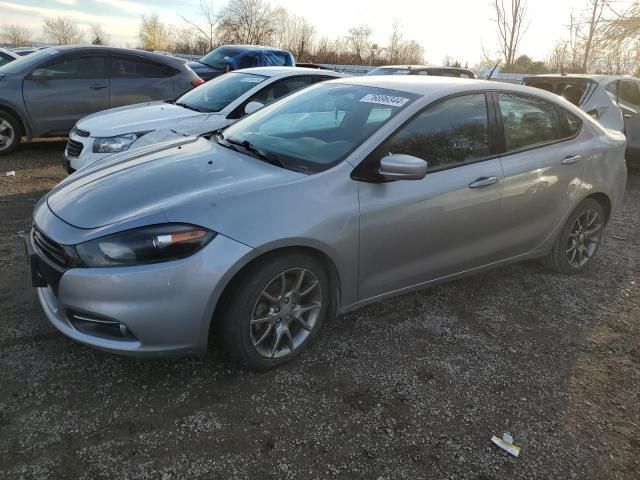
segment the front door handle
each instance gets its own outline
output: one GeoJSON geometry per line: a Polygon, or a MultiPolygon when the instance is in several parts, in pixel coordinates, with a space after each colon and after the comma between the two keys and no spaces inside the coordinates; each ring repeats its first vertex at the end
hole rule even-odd
{"type": "Polygon", "coordinates": [[[630,114],[624,114],[623,117],[628,119],[632,118],[632,115],[630,114]]]}
{"type": "Polygon", "coordinates": [[[498,181],[498,177],[494,176],[490,177],[482,177],[469,184],[469,188],[479,188],[489,186],[494,184],[498,181]]]}
{"type": "Polygon", "coordinates": [[[574,164],[580,160],[582,156],[578,155],[572,155],[565,157],[561,162],[561,164],[565,165],[569,165],[574,164]]]}
{"type": "Polygon", "coordinates": [[[102,89],[107,88],[107,85],[102,83],[94,83],[90,85],[90,88],[94,90],[98,90],[102,89]]]}

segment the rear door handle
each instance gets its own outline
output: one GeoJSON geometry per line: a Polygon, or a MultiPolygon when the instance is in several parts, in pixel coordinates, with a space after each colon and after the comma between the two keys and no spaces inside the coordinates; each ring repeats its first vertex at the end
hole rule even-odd
{"type": "Polygon", "coordinates": [[[489,186],[494,184],[498,181],[498,177],[494,176],[490,177],[482,177],[469,184],[469,188],[479,188],[489,186]]]}
{"type": "Polygon", "coordinates": [[[624,114],[623,117],[628,119],[633,117],[632,116],[631,114],[630,114],[624,114]]]}
{"type": "Polygon", "coordinates": [[[565,165],[569,165],[574,164],[580,160],[582,156],[578,155],[572,155],[565,157],[561,162],[561,164],[565,165]]]}
{"type": "Polygon", "coordinates": [[[90,85],[90,88],[94,90],[98,90],[102,89],[107,88],[107,85],[102,83],[94,83],[90,85]]]}

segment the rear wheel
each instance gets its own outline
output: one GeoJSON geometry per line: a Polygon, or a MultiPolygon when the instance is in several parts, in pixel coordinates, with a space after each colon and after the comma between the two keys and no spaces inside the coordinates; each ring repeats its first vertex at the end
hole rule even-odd
{"type": "Polygon", "coordinates": [[[330,298],[328,275],[323,265],[313,257],[301,254],[286,254],[280,257],[272,257],[256,263],[234,281],[230,295],[226,300],[221,312],[221,339],[226,350],[239,362],[257,369],[268,369],[290,361],[303,351],[314,338],[329,310],[330,298]]]}
{"type": "Polygon", "coordinates": [[[543,264],[552,270],[567,274],[576,274],[589,264],[596,253],[602,240],[605,223],[604,210],[598,202],[592,199],[586,199],[575,209],[566,222],[549,255],[543,259],[543,264]]]}
{"type": "Polygon", "coordinates": [[[0,110],[0,155],[6,154],[14,150],[19,143],[22,135],[22,131],[20,123],[14,116],[7,112],[0,110]]]}

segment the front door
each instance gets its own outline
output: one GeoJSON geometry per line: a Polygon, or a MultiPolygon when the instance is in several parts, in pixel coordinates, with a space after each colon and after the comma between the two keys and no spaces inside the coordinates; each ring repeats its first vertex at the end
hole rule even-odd
{"type": "Polygon", "coordinates": [[[110,93],[109,104],[111,108],[156,100],[167,100],[174,97],[174,76],[179,72],[167,65],[145,58],[117,53],[112,53],[109,59],[109,77],[110,93]]]}
{"type": "Polygon", "coordinates": [[[59,134],[67,134],[79,119],[85,116],[109,108],[109,90],[105,75],[105,56],[73,54],[38,66],[23,82],[23,98],[36,136],[59,134]]]}
{"type": "Polygon", "coordinates": [[[362,300],[484,265],[498,260],[493,251],[498,224],[502,183],[502,172],[499,161],[492,152],[485,94],[470,94],[447,99],[424,110],[403,126],[376,150],[366,162],[372,162],[374,171],[381,156],[388,154],[409,154],[426,160],[430,166],[427,175],[421,180],[375,183],[359,182],[360,217],[359,298],[362,300]]]}
{"type": "Polygon", "coordinates": [[[623,114],[625,128],[625,132],[627,139],[627,148],[640,153],[640,87],[638,81],[634,80],[623,80],[619,82],[618,102],[623,114]]]}

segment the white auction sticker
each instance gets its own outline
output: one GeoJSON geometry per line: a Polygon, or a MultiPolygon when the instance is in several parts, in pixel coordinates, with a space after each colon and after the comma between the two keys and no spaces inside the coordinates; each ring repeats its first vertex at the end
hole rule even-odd
{"type": "Polygon", "coordinates": [[[409,98],[397,96],[384,95],[380,94],[368,94],[361,98],[360,102],[378,104],[391,106],[398,107],[402,106],[408,102],[409,98]]]}
{"type": "Polygon", "coordinates": [[[241,82],[252,83],[259,83],[263,81],[263,79],[261,78],[256,78],[249,77],[241,79],[241,82]]]}

